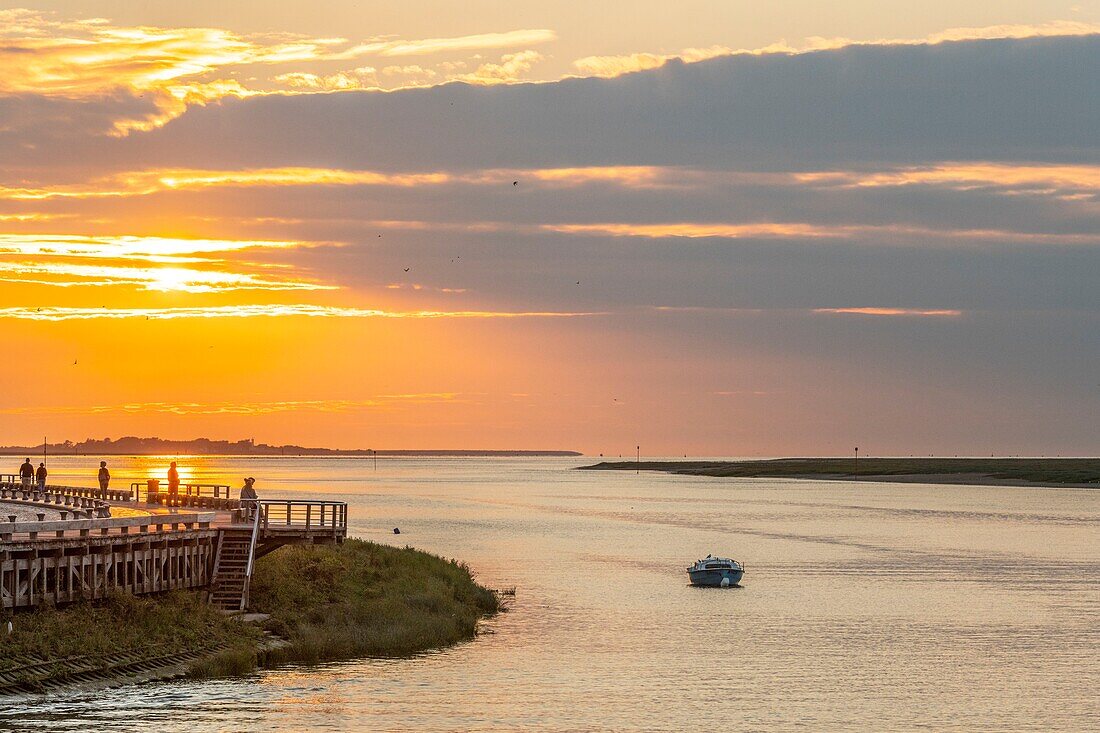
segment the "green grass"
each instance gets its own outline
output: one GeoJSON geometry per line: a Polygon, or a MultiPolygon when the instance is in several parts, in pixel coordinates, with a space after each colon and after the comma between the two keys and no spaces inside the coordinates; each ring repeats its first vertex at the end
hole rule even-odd
{"type": "Polygon", "coordinates": [[[266,653],[264,662],[270,664],[288,661],[315,662],[365,656],[402,656],[449,645],[474,637],[479,619],[500,609],[497,595],[475,583],[467,566],[408,548],[400,549],[359,540],[348,540],[341,546],[295,546],[283,548],[259,560],[251,584],[250,610],[272,615],[264,627],[291,642],[289,646],[266,653]]]}
{"type": "Polygon", "coordinates": [[[18,666],[20,657],[39,657],[50,659],[107,654],[127,650],[149,650],[151,656],[223,645],[254,645],[261,635],[257,629],[227,618],[202,602],[198,594],[179,591],[155,597],[136,597],[120,593],[98,602],[78,603],[59,608],[45,606],[30,612],[21,612],[13,616],[13,634],[0,645],[0,669],[11,669],[18,666]]]}
{"type": "Polygon", "coordinates": [[[11,617],[14,632],[0,644],[0,671],[8,672],[8,680],[30,690],[41,689],[42,683],[54,679],[63,679],[74,671],[110,668],[109,656],[120,652],[133,653],[132,661],[163,658],[173,654],[218,649],[218,657],[250,655],[252,668],[256,665],[256,647],[263,635],[258,628],[226,617],[205,604],[198,593],[178,591],[154,597],[137,597],[119,593],[101,601],[77,603],[60,608],[44,606],[29,612],[20,612],[11,617]],[[44,667],[34,664],[44,660],[52,664],[44,667]]]}
{"type": "MultiPolygon", "coordinates": [[[[1025,459],[967,458],[861,458],[857,461],[860,476],[890,476],[932,474],[974,474],[1001,480],[1014,480],[1041,483],[1100,483],[1100,458],[1029,458],[1025,459]]],[[[583,468],[594,470],[656,470],[681,474],[723,477],[797,477],[830,476],[849,477],[855,474],[855,461],[850,458],[803,458],[751,461],[719,462],[606,462],[583,468]]]]}
{"type": "MultiPolygon", "coordinates": [[[[315,663],[367,656],[404,656],[473,638],[480,618],[500,610],[497,595],[475,583],[467,566],[408,548],[402,549],[351,539],[342,545],[284,547],[257,561],[252,583],[250,610],[270,614],[263,628],[289,641],[284,647],[260,649],[262,629],[226,616],[203,603],[200,593],[180,592],[139,598],[120,593],[101,601],[75,604],[60,608],[44,607],[13,615],[13,635],[0,640],[0,671],[21,669],[30,658],[60,660],[69,657],[92,657],[132,650],[149,659],[179,652],[219,649],[191,667],[190,675],[203,678],[247,673],[257,668],[289,662],[315,663]]],[[[37,680],[65,671],[60,663],[53,672],[38,673],[37,680]]]]}

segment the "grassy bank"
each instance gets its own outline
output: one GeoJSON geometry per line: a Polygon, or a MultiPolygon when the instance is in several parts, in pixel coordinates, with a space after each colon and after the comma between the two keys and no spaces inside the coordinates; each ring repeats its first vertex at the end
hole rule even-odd
{"type": "MultiPolygon", "coordinates": [[[[950,481],[953,476],[960,482],[983,478],[1006,482],[1026,482],[1040,484],[1079,484],[1100,483],[1100,459],[1092,458],[989,459],[981,458],[861,458],[857,461],[860,478],[918,476],[928,476],[950,481]]],[[[856,462],[850,458],[808,458],[723,462],[605,462],[584,468],[590,470],[653,470],[680,474],[722,477],[850,478],[855,476],[856,462]]]]}
{"type": "Polygon", "coordinates": [[[141,598],[120,594],[103,601],[17,613],[13,618],[13,634],[0,643],[0,690],[12,686],[28,689],[58,681],[89,668],[108,672],[121,654],[129,661],[201,654],[200,661],[188,660],[191,675],[205,677],[242,673],[258,667],[290,662],[310,663],[367,656],[403,656],[473,638],[480,618],[499,610],[497,595],[475,583],[466,566],[415,550],[395,548],[352,539],[340,546],[285,547],[259,560],[253,575],[250,610],[271,615],[260,627],[223,615],[204,604],[199,593],[180,592],[141,598]],[[286,644],[264,644],[264,630],[283,638],[286,644]]]}
{"type": "Polygon", "coordinates": [[[364,656],[405,656],[419,651],[446,646],[474,637],[479,619],[499,609],[497,595],[473,582],[469,569],[464,565],[409,548],[399,549],[358,540],[349,540],[337,549],[329,546],[286,547],[260,559],[253,577],[250,596],[250,610],[272,615],[265,628],[290,641],[290,645],[268,653],[266,663],[289,661],[314,662],[364,656]]]}
{"type": "Polygon", "coordinates": [[[146,662],[174,666],[193,661],[197,655],[252,656],[263,635],[258,628],[228,618],[205,604],[199,594],[179,591],[158,596],[140,598],[120,593],[102,601],[69,605],[62,608],[42,607],[10,616],[14,630],[0,642],[0,692],[31,691],[71,679],[86,683],[97,676],[121,678],[137,674],[135,667],[146,662]]]}

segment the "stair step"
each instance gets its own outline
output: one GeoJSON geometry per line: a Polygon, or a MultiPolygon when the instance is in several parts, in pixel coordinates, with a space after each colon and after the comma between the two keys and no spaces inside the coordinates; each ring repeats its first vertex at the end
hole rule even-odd
{"type": "Polygon", "coordinates": [[[240,611],[249,581],[247,570],[251,557],[252,543],[252,532],[248,531],[222,532],[210,592],[208,598],[213,607],[226,611],[240,611]]]}

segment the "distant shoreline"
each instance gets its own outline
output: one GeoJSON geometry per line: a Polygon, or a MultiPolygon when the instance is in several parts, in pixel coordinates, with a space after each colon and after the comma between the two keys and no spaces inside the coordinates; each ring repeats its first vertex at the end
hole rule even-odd
{"type": "Polygon", "coordinates": [[[581,470],[644,470],[696,476],[846,481],[999,486],[1100,489],[1100,458],[1042,459],[948,459],[862,458],[857,462],[852,458],[796,458],[752,461],[706,462],[701,461],[651,462],[615,461],[580,467],[581,470]]]}
{"type": "Polygon", "coordinates": [[[33,446],[0,446],[0,455],[39,456],[43,454],[58,456],[161,456],[308,457],[332,456],[337,457],[492,457],[518,457],[581,456],[580,452],[566,450],[490,449],[375,449],[371,448],[341,449],[291,444],[272,445],[249,438],[234,441],[201,437],[186,439],[171,439],[128,435],[119,438],[87,439],[80,441],[43,442],[33,446]]]}
{"type": "MultiPolygon", "coordinates": [[[[352,458],[421,457],[581,457],[583,453],[575,451],[474,450],[392,450],[364,451],[360,450],[342,451],[330,449],[315,449],[298,452],[276,452],[230,453],[173,450],[147,451],[143,452],[122,450],[117,451],[103,450],[88,451],[52,450],[47,447],[47,457],[116,456],[146,457],[151,456],[182,456],[248,458],[289,458],[312,457],[352,458]]],[[[0,456],[42,456],[42,446],[34,447],[0,447],[0,456]]]]}

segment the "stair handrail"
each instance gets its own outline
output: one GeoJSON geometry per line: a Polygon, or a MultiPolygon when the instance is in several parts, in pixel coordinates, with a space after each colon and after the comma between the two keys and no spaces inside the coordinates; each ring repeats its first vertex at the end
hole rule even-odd
{"type": "Polygon", "coordinates": [[[250,581],[253,569],[255,553],[259,535],[261,507],[259,502],[254,502],[253,506],[254,520],[248,554],[248,558],[246,568],[241,610],[247,606],[248,595],[250,586],[250,581]]]}

